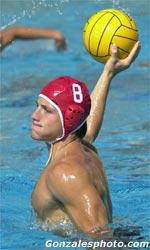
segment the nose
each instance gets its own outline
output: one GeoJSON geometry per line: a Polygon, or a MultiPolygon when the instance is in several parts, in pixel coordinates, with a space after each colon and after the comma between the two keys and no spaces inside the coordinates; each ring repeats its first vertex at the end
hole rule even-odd
{"type": "Polygon", "coordinates": [[[39,121],[40,119],[40,108],[38,106],[33,113],[32,116],[32,120],[34,120],[39,121]]]}

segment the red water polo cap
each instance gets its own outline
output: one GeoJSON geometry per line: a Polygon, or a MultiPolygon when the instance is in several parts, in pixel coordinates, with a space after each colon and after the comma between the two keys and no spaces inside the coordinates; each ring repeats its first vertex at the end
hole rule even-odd
{"type": "Polygon", "coordinates": [[[62,126],[63,132],[62,136],[60,138],[56,138],[56,141],[60,140],[66,137],[71,133],[75,132],[77,130],[82,126],[90,112],[91,105],[91,101],[89,93],[85,83],[84,83],[73,78],[68,76],[63,76],[49,82],[46,86],[43,87],[39,96],[42,97],[48,101],[52,106],[56,108],[59,114],[62,126]]]}

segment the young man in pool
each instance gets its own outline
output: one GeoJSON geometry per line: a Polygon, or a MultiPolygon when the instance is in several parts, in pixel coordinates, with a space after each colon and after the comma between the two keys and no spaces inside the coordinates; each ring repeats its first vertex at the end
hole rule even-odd
{"type": "Polygon", "coordinates": [[[1,31],[0,32],[0,46],[1,50],[6,46],[16,39],[36,39],[41,38],[48,39],[52,39],[55,41],[55,45],[58,51],[59,50],[65,50],[66,48],[66,42],[64,37],[62,33],[58,31],[51,29],[47,29],[34,27],[20,26],[14,26],[10,27],[9,27],[1,31]]]}
{"type": "Polygon", "coordinates": [[[32,194],[32,205],[38,217],[43,221],[52,225],[59,224],[57,232],[65,233],[61,227],[61,222],[71,220],[77,229],[98,240],[106,235],[111,235],[112,232],[108,225],[112,220],[112,208],[107,181],[102,164],[95,149],[91,144],[97,136],[102,122],[106,101],[111,80],[119,72],[129,67],[138,54],[140,46],[137,42],[128,57],[123,60],[119,60],[117,54],[117,49],[115,45],[112,46],[112,55],[105,66],[103,72],[96,85],[90,97],[85,84],[77,80],[70,77],[61,77],[49,83],[42,89],[37,102],[37,107],[32,116],[32,138],[38,140],[42,140],[47,143],[49,152],[49,159],[46,166],[41,175],[36,185],[32,194]]]}

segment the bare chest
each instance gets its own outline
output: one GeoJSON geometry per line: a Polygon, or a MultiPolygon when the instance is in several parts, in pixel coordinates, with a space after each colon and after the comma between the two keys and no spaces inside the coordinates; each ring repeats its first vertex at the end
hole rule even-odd
{"type": "Polygon", "coordinates": [[[47,214],[51,215],[55,209],[56,210],[58,207],[58,203],[54,198],[49,189],[48,191],[46,180],[46,170],[44,170],[36,184],[32,193],[32,205],[35,211],[39,218],[41,218],[43,221],[47,216],[47,214]]]}
{"type": "Polygon", "coordinates": [[[46,172],[43,172],[35,186],[35,187],[32,193],[32,205],[38,217],[38,222],[40,223],[40,227],[45,230],[52,230],[62,235],[66,235],[70,234],[70,229],[68,232],[68,224],[72,230],[76,230],[75,229],[64,209],[61,203],[54,198],[52,193],[51,193],[47,187],[46,182],[46,172]]]}

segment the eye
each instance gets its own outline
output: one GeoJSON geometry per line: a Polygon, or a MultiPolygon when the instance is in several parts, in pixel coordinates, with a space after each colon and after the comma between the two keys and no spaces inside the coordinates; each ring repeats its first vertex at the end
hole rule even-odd
{"type": "Polygon", "coordinates": [[[51,113],[52,112],[51,109],[48,109],[50,108],[44,105],[42,105],[42,107],[47,113],[51,113]]]}
{"type": "Polygon", "coordinates": [[[45,107],[44,109],[47,113],[51,113],[51,109],[50,111],[49,109],[45,107]]]}

